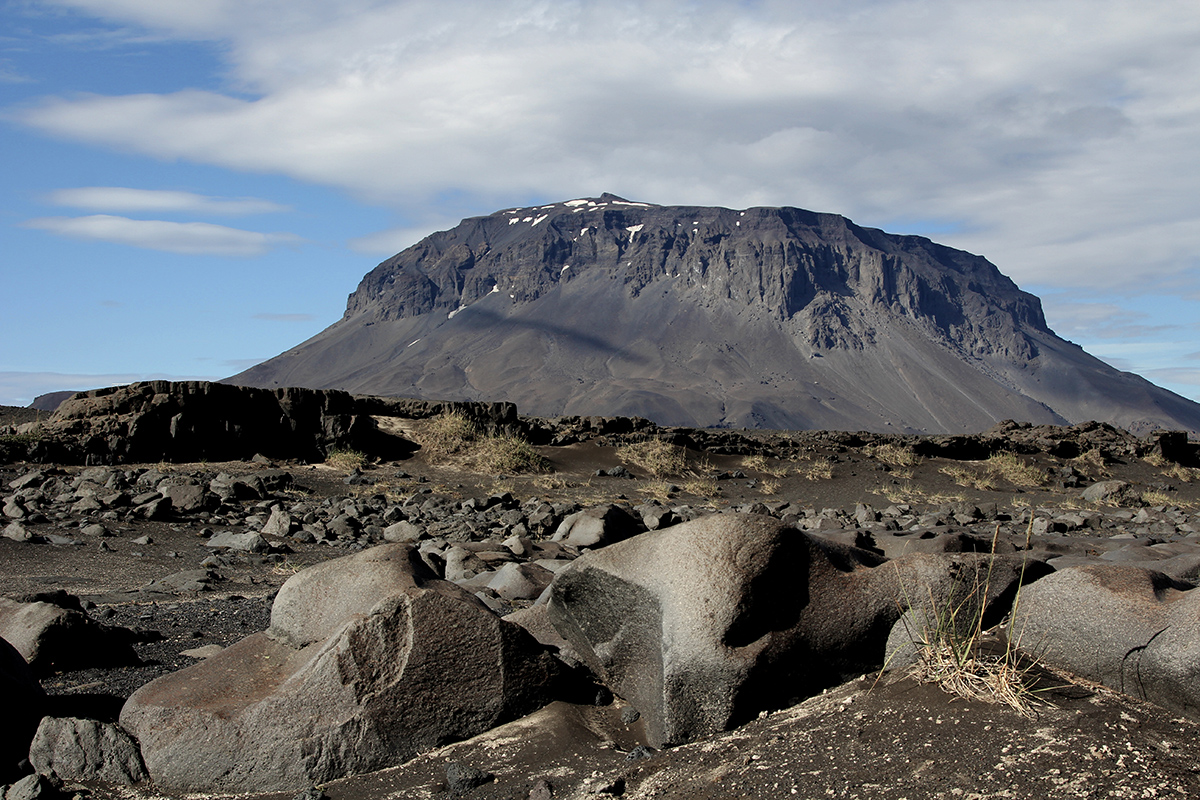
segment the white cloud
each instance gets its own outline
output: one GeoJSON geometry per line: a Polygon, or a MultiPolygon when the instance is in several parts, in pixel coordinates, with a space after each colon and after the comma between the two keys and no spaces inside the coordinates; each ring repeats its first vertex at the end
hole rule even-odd
{"type": "Polygon", "coordinates": [[[112,215],[92,215],[83,217],[50,217],[33,219],[22,224],[26,227],[44,230],[71,238],[103,241],[148,249],[182,254],[245,257],[262,255],[275,246],[295,244],[301,241],[299,237],[284,233],[262,233],[199,222],[184,223],[155,220],[138,220],[112,215]]]}
{"type": "Polygon", "coordinates": [[[81,187],[56,190],[48,195],[48,199],[54,204],[94,211],[109,212],[184,212],[217,215],[245,215],[280,212],[290,210],[287,206],[256,198],[226,198],[206,196],[184,191],[152,190],[118,187],[81,187]]]}
{"type": "MultiPolygon", "coordinates": [[[[1192,287],[1200,238],[1200,200],[1190,165],[1200,133],[1200,21],[1193,0],[1161,0],[1151,8],[1129,0],[1063,0],[1018,4],[1003,0],[892,0],[824,5],[765,0],[754,4],[674,0],[640,2],[422,2],[278,0],[63,0],[64,4],[175,36],[220,40],[230,59],[230,91],[53,98],[19,115],[42,131],[168,159],[183,159],[341,187],[421,220],[447,189],[460,193],[480,212],[512,204],[513,198],[562,199],[606,190],[658,203],[794,205],[845,214],[864,224],[899,218],[956,221],[962,230],[938,239],[986,255],[1022,284],[1145,289],[1182,278],[1192,287]]],[[[381,234],[355,241],[354,246],[386,253],[381,234]]]]}

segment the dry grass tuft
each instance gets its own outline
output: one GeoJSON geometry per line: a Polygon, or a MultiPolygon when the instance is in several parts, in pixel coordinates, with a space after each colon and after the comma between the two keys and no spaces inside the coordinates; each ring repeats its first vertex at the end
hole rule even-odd
{"type": "MultiPolygon", "coordinates": [[[[1036,667],[1036,663],[1018,653],[1019,643],[1008,639],[1000,652],[986,652],[983,623],[991,582],[999,527],[997,526],[986,571],[981,578],[977,574],[964,581],[963,592],[954,596],[940,608],[930,599],[931,614],[926,618],[930,623],[911,637],[917,646],[916,659],[908,674],[919,682],[936,684],[945,691],[962,698],[1009,706],[1026,718],[1035,719],[1038,700],[1028,674],[1036,667]]],[[[1011,611],[1015,612],[1019,604],[1024,570],[1024,564],[1011,611]]],[[[1027,533],[1027,546],[1032,533],[1032,520],[1027,533]]]]}
{"type": "Polygon", "coordinates": [[[998,488],[992,476],[989,472],[956,465],[948,465],[940,468],[939,472],[950,477],[956,485],[983,491],[993,491],[998,488]]]}
{"type": "Polygon", "coordinates": [[[1166,467],[1169,463],[1162,455],[1161,453],[1153,452],[1144,457],[1143,459],[1146,463],[1156,467],[1162,468],[1166,467]]]}
{"type": "Polygon", "coordinates": [[[967,496],[961,493],[950,494],[932,493],[921,487],[908,482],[902,484],[882,486],[871,491],[884,497],[892,504],[910,504],[943,505],[968,500],[967,496]]]}
{"type": "Polygon", "coordinates": [[[652,439],[646,441],[623,445],[617,448],[616,456],[627,464],[639,467],[653,477],[660,478],[689,474],[686,448],[658,439],[652,439]]]}
{"type": "Polygon", "coordinates": [[[1140,500],[1143,505],[1151,507],[1162,506],[1170,506],[1175,504],[1174,498],[1166,492],[1157,490],[1147,490],[1141,494],[1140,500]]]}
{"type": "Polygon", "coordinates": [[[1048,477],[1045,470],[1027,463],[1017,455],[1009,452],[1000,452],[992,455],[984,462],[988,470],[993,474],[1011,484],[1018,487],[1038,487],[1045,484],[1048,477]]]}
{"type": "Polygon", "coordinates": [[[720,488],[716,479],[711,478],[694,477],[683,482],[681,488],[685,493],[701,497],[710,498],[720,495],[720,488]]]}
{"type": "Polygon", "coordinates": [[[1200,478],[1200,470],[1194,468],[1190,468],[1176,463],[1164,470],[1164,476],[1174,479],[1182,483],[1190,483],[1200,478]]]}
{"type": "Polygon", "coordinates": [[[326,456],[324,464],[335,469],[349,472],[366,466],[369,462],[368,456],[363,452],[351,449],[333,449],[326,456]]]}
{"type": "Polygon", "coordinates": [[[778,481],[772,480],[763,480],[758,483],[757,487],[762,494],[767,495],[774,495],[779,491],[780,485],[778,481]]]}
{"type": "Polygon", "coordinates": [[[909,448],[890,443],[865,448],[864,453],[878,460],[893,466],[902,467],[915,467],[922,463],[922,459],[909,448]]]}
{"type": "Polygon", "coordinates": [[[483,434],[472,420],[458,412],[449,412],[429,420],[416,436],[428,460],[452,459],[471,469],[487,473],[541,473],[550,471],[550,462],[525,440],[508,434],[494,435],[483,434]]]}
{"type": "Polygon", "coordinates": [[[550,463],[528,442],[523,439],[509,435],[483,437],[477,442],[473,453],[473,460],[476,467],[488,473],[541,473],[550,471],[550,463]]]}
{"type": "Polygon", "coordinates": [[[417,436],[418,441],[427,457],[435,459],[457,454],[462,452],[480,436],[476,424],[465,415],[459,412],[447,412],[428,421],[417,436]]]}
{"type": "Polygon", "coordinates": [[[810,464],[798,466],[797,470],[798,474],[805,479],[810,481],[829,480],[833,478],[833,469],[831,463],[824,461],[818,461],[810,464]]]}
{"type": "Polygon", "coordinates": [[[760,454],[756,454],[747,456],[742,459],[742,468],[769,475],[775,478],[785,478],[789,471],[789,467],[778,464],[771,464],[769,460],[764,456],[760,454]]]}

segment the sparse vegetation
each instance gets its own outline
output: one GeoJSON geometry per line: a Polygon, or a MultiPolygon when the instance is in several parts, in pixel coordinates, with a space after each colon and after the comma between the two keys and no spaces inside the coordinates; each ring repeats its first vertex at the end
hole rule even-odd
{"type": "Polygon", "coordinates": [[[686,448],[658,439],[652,439],[646,441],[623,445],[617,448],[616,456],[627,464],[639,467],[653,477],[660,478],[689,474],[686,448]]]}
{"type": "Polygon", "coordinates": [[[940,468],[939,472],[950,477],[956,485],[983,491],[993,491],[998,488],[992,476],[988,472],[957,465],[948,465],[940,468]]]}
{"type": "Polygon", "coordinates": [[[1016,454],[1007,452],[1000,452],[992,455],[984,462],[988,470],[993,474],[1014,486],[1021,487],[1036,487],[1044,485],[1047,479],[1046,471],[1034,465],[1028,464],[1016,454]]]}
{"type": "Polygon", "coordinates": [[[475,423],[465,415],[459,412],[448,412],[429,420],[418,435],[418,441],[427,457],[436,459],[460,453],[478,438],[479,432],[475,423]]]}
{"type": "Polygon", "coordinates": [[[369,461],[368,457],[364,452],[348,449],[333,449],[326,455],[325,464],[335,469],[346,471],[351,471],[365,467],[369,461]]]}
{"type": "Polygon", "coordinates": [[[882,486],[873,491],[883,496],[892,504],[914,504],[943,505],[967,500],[966,495],[960,493],[952,494],[931,493],[916,485],[906,482],[902,484],[882,486]]]}
{"type": "Polygon", "coordinates": [[[742,460],[742,468],[769,475],[775,478],[784,478],[788,473],[788,467],[777,464],[773,466],[766,457],[760,454],[753,454],[755,455],[745,456],[742,460]]]}
{"type": "Polygon", "coordinates": [[[1093,477],[1109,477],[1108,460],[1099,448],[1093,448],[1068,461],[1068,464],[1077,470],[1093,477]]]}
{"type": "Polygon", "coordinates": [[[828,480],[833,478],[833,472],[832,465],[825,461],[818,461],[798,467],[798,474],[805,479],[811,481],[828,480]]]}
{"type": "Polygon", "coordinates": [[[708,498],[716,496],[720,494],[720,490],[719,485],[715,478],[708,478],[694,477],[683,482],[682,489],[685,493],[708,498]]]}
{"type": "Polygon", "coordinates": [[[476,465],[484,471],[492,473],[513,473],[548,472],[551,464],[528,442],[523,439],[509,435],[483,437],[477,444],[475,461],[476,465]]]}
{"type": "Polygon", "coordinates": [[[41,439],[41,434],[39,430],[24,433],[0,435],[0,462],[12,462],[23,460],[27,455],[31,447],[41,439]]]}
{"type": "Polygon", "coordinates": [[[1143,505],[1151,507],[1169,506],[1174,504],[1174,500],[1171,495],[1163,491],[1157,490],[1147,490],[1141,494],[1140,499],[1143,505]]]}
{"type": "Polygon", "coordinates": [[[1156,452],[1152,452],[1143,458],[1144,461],[1152,466],[1162,468],[1166,467],[1169,463],[1162,455],[1161,453],[1156,452]]]}
{"type": "Polygon", "coordinates": [[[910,448],[891,443],[868,447],[864,452],[868,455],[887,464],[898,467],[914,467],[922,463],[922,459],[910,448]]]}
{"type": "MultiPolygon", "coordinates": [[[[1028,676],[1036,663],[1018,653],[1019,641],[1009,638],[999,653],[984,652],[984,619],[991,585],[999,527],[996,528],[985,573],[981,575],[977,572],[966,579],[939,605],[931,596],[928,611],[924,616],[926,623],[921,629],[908,632],[917,649],[916,658],[908,673],[919,682],[936,684],[944,690],[962,698],[1009,706],[1026,718],[1035,719],[1037,699],[1028,676]]],[[[1019,605],[1025,567],[1023,562],[1011,613],[1015,613],[1019,605]]],[[[1032,534],[1032,523],[1026,533],[1026,550],[1032,534]]]]}
{"type": "Polygon", "coordinates": [[[416,436],[427,459],[434,461],[453,458],[465,467],[488,473],[541,473],[551,470],[550,462],[544,457],[526,440],[510,434],[491,435],[482,433],[470,418],[459,412],[448,412],[429,420],[416,436]]]}
{"type": "Polygon", "coordinates": [[[777,493],[780,487],[778,481],[772,480],[762,480],[757,487],[764,495],[773,495],[777,493]]]}
{"type": "Polygon", "coordinates": [[[1200,478],[1200,470],[1193,468],[1186,467],[1176,463],[1164,470],[1164,476],[1168,477],[1183,483],[1190,483],[1200,478]]]}

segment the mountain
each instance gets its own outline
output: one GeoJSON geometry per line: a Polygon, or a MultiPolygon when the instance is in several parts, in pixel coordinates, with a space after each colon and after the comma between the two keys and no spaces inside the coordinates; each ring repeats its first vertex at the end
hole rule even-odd
{"type": "Polygon", "coordinates": [[[1200,405],[1103,363],[1048,329],[1038,298],[1022,291],[986,259],[920,238],[860,227],[840,216],[787,208],[722,208],[658,206],[605,196],[501,211],[432,235],[372,269],[349,297],[344,317],[319,335],[226,381],[260,387],[299,386],[434,399],[506,400],[530,415],[633,415],[672,425],[951,433],[983,430],[1002,419],[1059,424],[1099,420],[1142,433],[1156,427],[1200,432],[1200,405]]]}

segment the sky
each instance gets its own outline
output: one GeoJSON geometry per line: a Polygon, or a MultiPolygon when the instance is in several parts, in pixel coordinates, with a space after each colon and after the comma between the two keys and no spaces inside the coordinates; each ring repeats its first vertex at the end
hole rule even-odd
{"type": "Polygon", "coordinates": [[[550,0],[0,0],[0,405],[26,405],[41,393],[154,379],[221,379],[288,349],[338,321],[357,282],[378,262],[466,216],[611,192],[635,201],[679,205],[792,206],[844,215],[860,225],[918,235],[985,256],[1022,288],[1041,297],[1050,327],[1106,362],[1200,401],[1200,6],[1193,0],[874,0],[870,1],[550,0]]]}

